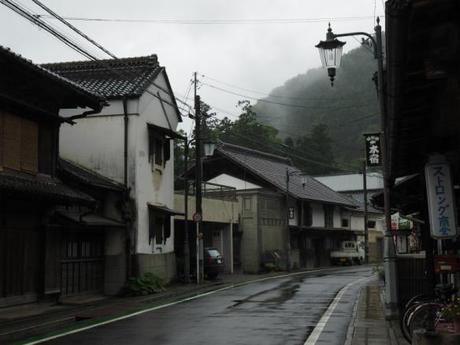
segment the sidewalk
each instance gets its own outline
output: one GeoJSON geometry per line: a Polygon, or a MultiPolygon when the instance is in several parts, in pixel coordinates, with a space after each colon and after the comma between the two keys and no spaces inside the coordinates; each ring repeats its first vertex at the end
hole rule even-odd
{"type": "Polygon", "coordinates": [[[354,316],[349,328],[349,338],[346,344],[349,345],[410,345],[403,337],[399,329],[399,324],[398,320],[393,320],[389,321],[385,319],[384,310],[381,297],[381,289],[384,287],[376,280],[370,282],[362,288],[357,305],[355,308],[354,316]]]}

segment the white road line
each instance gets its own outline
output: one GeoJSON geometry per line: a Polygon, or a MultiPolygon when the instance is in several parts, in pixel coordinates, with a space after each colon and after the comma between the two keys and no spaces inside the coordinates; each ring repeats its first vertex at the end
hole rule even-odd
{"type": "Polygon", "coordinates": [[[363,281],[371,279],[373,277],[366,277],[352,282],[346,285],[339,291],[334,299],[331,303],[328,308],[319,321],[303,345],[315,345],[327,323],[343,295],[346,291],[350,287],[363,281]]]}
{"type": "Polygon", "coordinates": [[[24,345],[33,345],[38,344],[55,339],[87,330],[111,323],[129,318],[149,312],[165,308],[185,302],[189,301],[213,294],[222,291],[254,283],[268,280],[284,278],[292,276],[328,271],[334,269],[317,269],[319,270],[304,271],[269,277],[262,278],[240,283],[232,284],[232,285],[189,297],[184,299],[161,305],[145,309],[132,313],[117,317],[104,321],[98,322],[94,324],[75,329],[55,335],[22,344],[24,345]]]}

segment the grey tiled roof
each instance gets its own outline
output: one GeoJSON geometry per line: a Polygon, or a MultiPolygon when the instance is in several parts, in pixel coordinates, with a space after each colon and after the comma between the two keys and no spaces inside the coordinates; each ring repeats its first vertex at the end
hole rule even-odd
{"type": "Polygon", "coordinates": [[[43,64],[42,66],[64,77],[73,81],[87,89],[95,93],[108,98],[135,97],[139,97],[153,81],[163,68],[159,64],[156,54],[151,56],[91,61],[84,61],[43,64]]]}
{"type": "Polygon", "coordinates": [[[43,199],[52,201],[58,204],[67,204],[72,203],[83,204],[87,205],[96,202],[91,196],[76,190],[70,188],[57,179],[42,175],[35,176],[23,173],[2,171],[4,172],[0,172],[0,188],[1,194],[12,197],[17,197],[22,199],[41,200],[43,199]]]}
{"type": "Polygon", "coordinates": [[[217,149],[218,154],[222,155],[248,170],[281,191],[286,191],[286,170],[288,169],[290,176],[289,181],[289,192],[292,197],[300,199],[353,207],[357,206],[352,200],[334,191],[321,183],[312,177],[308,176],[305,188],[302,184],[301,171],[292,165],[289,159],[271,154],[227,143],[220,143],[217,149]]]}
{"type": "Polygon", "coordinates": [[[106,177],[73,162],[60,158],[59,161],[59,170],[63,176],[63,178],[67,176],[85,184],[104,189],[117,191],[121,191],[125,190],[124,185],[106,177]]]}

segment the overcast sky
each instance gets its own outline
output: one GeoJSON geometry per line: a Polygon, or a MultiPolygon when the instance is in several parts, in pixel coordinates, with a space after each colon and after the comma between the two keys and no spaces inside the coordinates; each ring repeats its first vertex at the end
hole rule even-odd
{"type": "MultiPolygon", "coordinates": [[[[119,57],[139,56],[157,54],[161,65],[165,66],[177,97],[184,98],[194,71],[198,71],[201,81],[238,93],[245,94],[255,97],[259,95],[220,83],[222,82],[244,88],[267,93],[287,80],[312,68],[320,66],[319,56],[314,45],[324,39],[329,19],[334,32],[364,31],[372,33],[374,25],[374,14],[384,16],[383,0],[153,0],[43,0],[41,1],[63,17],[171,20],[175,23],[136,23],[71,21],[74,25],[119,57]],[[271,23],[257,24],[240,22],[253,19],[257,20],[276,19],[324,19],[305,23],[271,23]],[[173,20],[238,20],[236,24],[179,24],[173,20]]],[[[46,32],[40,29],[0,4],[0,44],[7,47],[37,63],[79,60],[85,59],[46,32]]],[[[236,102],[244,97],[232,95],[203,85],[199,91],[204,101],[217,108],[220,115],[237,114],[236,102]]],[[[102,59],[108,57],[82,39],[78,39],[82,46],[102,59]]],[[[30,0],[20,0],[21,4],[37,13],[45,13],[30,0]]],[[[357,47],[358,43],[352,38],[348,38],[344,51],[357,47]]],[[[48,21],[72,37],[77,38],[52,19],[48,21]]],[[[189,121],[185,121],[183,126],[188,132],[191,126],[189,121]]]]}

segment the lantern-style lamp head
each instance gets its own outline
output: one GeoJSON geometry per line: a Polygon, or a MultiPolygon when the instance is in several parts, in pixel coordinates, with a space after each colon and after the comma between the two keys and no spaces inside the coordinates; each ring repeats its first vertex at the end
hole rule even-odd
{"type": "Polygon", "coordinates": [[[307,185],[308,179],[308,175],[304,174],[301,174],[301,176],[302,186],[305,190],[305,188],[307,185]]]}
{"type": "Polygon", "coordinates": [[[315,46],[318,48],[323,68],[327,68],[328,72],[331,82],[331,87],[333,84],[336,72],[336,68],[340,67],[343,46],[344,46],[346,42],[342,42],[335,38],[329,23],[328,31],[326,35],[326,41],[321,41],[315,46]]]}
{"type": "Polygon", "coordinates": [[[207,141],[203,143],[204,151],[204,153],[205,157],[209,157],[213,156],[216,147],[216,143],[211,141],[207,141]]]}

